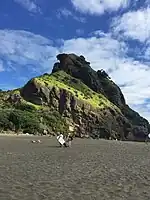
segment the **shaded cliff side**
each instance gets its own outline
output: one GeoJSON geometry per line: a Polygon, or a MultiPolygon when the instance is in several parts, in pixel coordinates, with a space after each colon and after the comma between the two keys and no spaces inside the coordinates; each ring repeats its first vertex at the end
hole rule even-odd
{"type": "Polygon", "coordinates": [[[89,62],[87,62],[83,56],[78,56],[74,54],[59,54],[57,58],[59,62],[55,63],[51,74],[46,74],[32,79],[22,88],[14,91],[2,92],[0,94],[1,107],[0,124],[1,129],[7,129],[2,120],[1,113],[7,113],[5,117],[10,129],[19,130],[37,133],[39,132],[56,133],[58,130],[66,133],[70,131],[75,135],[80,137],[86,135],[95,138],[104,138],[109,139],[109,138],[125,140],[144,140],[149,131],[149,124],[147,120],[142,117],[136,112],[134,111],[126,104],[125,99],[119,87],[111,80],[106,72],[102,70],[94,71],[91,67],[89,62]]]}

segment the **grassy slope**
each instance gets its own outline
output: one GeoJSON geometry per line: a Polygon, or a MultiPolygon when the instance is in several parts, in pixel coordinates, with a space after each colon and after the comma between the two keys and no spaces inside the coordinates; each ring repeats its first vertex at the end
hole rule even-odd
{"type": "MultiPolygon", "coordinates": [[[[45,74],[41,76],[35,78],[32,80],[35,80],[38,84],[49,87],[53,87],[54,86],[60,89],[64,89],[71,93],[75,96],[80,100],[84,101],[85,103],[89,104],[94,108],[98,108],[100,109],[109,107],[110,108],[117,111],[117,112],[121,112],[117,106],[116,106],[112,103],[106,98],[101,94],[99,94],[95,92],[88,87],[81,81],[72,77],[63,71],[59,71],[50,75],[49,74],[45,74]]],[[[10,94],[20,94],[20,89],[15,89],[17,90],[14,90],[6,92],[0,92],[0,102],[2,108],[3,106],[3,105],[7,107],[5,100],[10,94]]],[[[23,99],[21,99],[22,104],[33,106],[36,110],[42,109],[42,106],[39,106],[26,101],[23,99]]],[[[11,105],[9,104],[8,106],[10,107],[11,105]]]]}
{"type": "Polygon", "coordinates": [[[88,87],[82,82],[79,80],[72,77],[63,71],[60,71],[50,75],[46,74],[36,78],[35,79],[37,82],[38,83],[45,86],[49,86],[51,87],[53,86],[64,89],[71,93],[79,99],[82,100],[88,104],[92,105],[92,107],[97,108],[111,107],[111,108],[116,110],[120,112],[120,110],[106,98],[101,94],[99,94],[95,92],[88,87]]]}

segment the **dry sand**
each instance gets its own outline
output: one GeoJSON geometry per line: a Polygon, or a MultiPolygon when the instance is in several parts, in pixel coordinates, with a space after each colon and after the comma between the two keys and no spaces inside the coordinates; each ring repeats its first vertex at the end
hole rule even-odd
{"type": "Polygon", "coordinates": [[[126,142],[83,139],[75,139],[71,148],[59,148],[55,139],[54,138],[40,137],[35,137],[42,140],[42,144],[35,144],[31,143],[32,137],[19,137],[15,136],[11,137],[0,136],[0,200],[150,200],[150,144],[126,142]]]}

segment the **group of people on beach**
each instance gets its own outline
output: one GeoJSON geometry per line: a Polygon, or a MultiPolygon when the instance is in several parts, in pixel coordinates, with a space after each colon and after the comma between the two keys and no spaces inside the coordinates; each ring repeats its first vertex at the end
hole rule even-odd
{"type": "MultiPolygon", "coordinates": [[[[59,133],[58,137],[57,135],[57,140],[61,148],[62,147],[71,147],[72,141],[73,141],[73,137],[71,133],[70,135],[70,133],[66,136],[65,137],[63,133],[59,133]]],[[[150,143],[150,133],[146,136],[145,142],[147,145],[149,141],[150,143]]]]}
{"type": "MultiPolygon", "coordinates": [[[[68,135],[61,133],[60,132],[57,136],[57,140],[61,148],[62,147],[71,147],[71,145],[73,140],[73,136],[70,132],[68,135]]],[[[150,133],[146,135],[145,142],[147,145],[150,141],[150,133]]],[[[42,143],[41,140],[33,140],[30,142],[35,143],[42,143]]]]}
{"type": "Polygon", "coordinates": [[[67,136],[65,136],[61,133],[57,136],[57,140],[59,143],[60,147],[71,147],[71,144],[73,140],[73,138],[72,134],[69,133],[67,136]]]}

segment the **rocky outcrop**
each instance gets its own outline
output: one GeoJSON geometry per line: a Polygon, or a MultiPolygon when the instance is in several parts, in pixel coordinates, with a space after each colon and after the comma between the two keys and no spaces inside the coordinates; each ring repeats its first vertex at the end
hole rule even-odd
{"type": "Polygon", "coordinates": [[[120,107],[123,105],[125,105],[125,100],[123,95],[120,89],[113,81],[109,80],[109,76],[107,74],[104,70],[98,70],[97,72],[92,69],[89,62],[87,62],[83,56],[78,56],[74,54],[59,54],[57,57],[57,58],[60,62],[55,64],[53,69],[52,72],[53,73],[57,71],[62,70],[74,77],[79,79],[82,81],[89,87],[96,92],[104,94],[108,99],[116,105],[120,107]]]}
{"type": "Polygon", "coordinates": [[[145,136],[150,130],[150,126],[147,120],[142,117],[136,112],[134,111],[127,105],[126,104],[124,96],[121,91],[119,87],[111,80],[107,73],[103,70],[94,71],[90,66],[90,63],[86,61],[84,57],[82,56],[78,56],[74,54],[60,54],[56,57],[59,61],[59,62],[55,64],[52,73],[57,72],[55,71],[63,70],[72,76],[79,79],[84,82],[87,86],[96,92],[104,94],[110,101],[120,108],[124,116],[129,122],[132,126],[131,131],[135,136],[135,138],[145,138],[145,136]]]}
{"type": "Polygon", "coordinates": [[[50,109],[59,111],[63,118],[65,118],[68,124],[73,126],[76,136],[80,137],[85,135],[94,138],[104,138],[109,139],[110,137],[113,139],[119,139],[124,140],[128,138],[128,134],[131,130],[131,125],[129,121],[121,114],[117,111],[112,108],[108,108],[98,109],[94,108],[86,102],[79,99],[66,90],[56,87],[52,87],[42,86],[37,82],[33,79],[27,83],[21,91],[21,94],[23,98],[35,104],[49,106],[50,109]]]}
{"type": "MultiPolygon", "coordinates": [[[[52,127],[54,121],[57,127],[60,120],[63,127],[67,125],[63,130],[67,130],[68,125],[74,130],[75,135],[82,138],[83,136],[95,138],[104,138],[109,139],[109,138],[121,140],[138,140],[140,141],[145,140],[146,135],[150,132],[150,127],[148,121],[142,117],[136,112],[134,111],[126,104],[125,99],[119,87],[115,84],[104,70],[94,71],[91,67],[89,62],[87,62],[83,56],[78,56],[74,54],[61,54],[57,56],[59,62],[55,63],[51,74],[46,74],[32,79],[22,88],[14,91],[4,92],[0,92],[0,101],[2,110],[9,105],[14,110],[16,109],[27,110],[26,116],[31,112],[33,117],[36,112],[36,119],[43,117],[43,122],[41,122],[45,130],[51,130],[55,133],[55,127],[52,127]],[[51,115],[55,114],[55,117],[48,117],[45,115],[51,115]],[[52,123],[46,124],[47,120],[52,120],[52,123]],[[94,98],[97,98],[96,103],[94,98]],[[44,121],[45,116],[47,117],[44,121]]],[[[33,130],[37,124],[33,123],[33,130]]],[[[26,122],[29,118],[25,116],[26,122]]],[[[2,116],[1,124],[4,121],[2,116]]],[[[24,123],[22,125],[24,128],[24,123]]]]}
{"type": "Polygon", "coordinates": [[[7,99],[7,101],[11,103],[12,104],[16,104],[21,102],[21,96],[18,94],[10,94],[7,99]]]}
{"type": "Polygon", "coordinates": [[[126,104],[125,99],[119,87],[115,84],[104,70],[100,70],[96,71],[92,69],[89,62],[87,62],[83,56],[78,56],[74,54],[59,54],[57,58],[59,62],[55,63],[51,74],[47,74],[31,79],[23,88],[5,92],[0,92],[1,115],[0,122],[0,127],[4,129],[8,129],[17,125],[17,127],[25,131],[35,132],[35,130],[41,132],[41,130],[46,130],[50,133],[54,134],[56,130],[65,132],[70,131],[69,126],[73,130],[76,136],[81,137],[85,137],[125,140],[136,140],[141,141],[145,140],[146,136],[150,131],[150,126],[147,120],[142,117],[136,112],[134,111],[126,104]]]}

